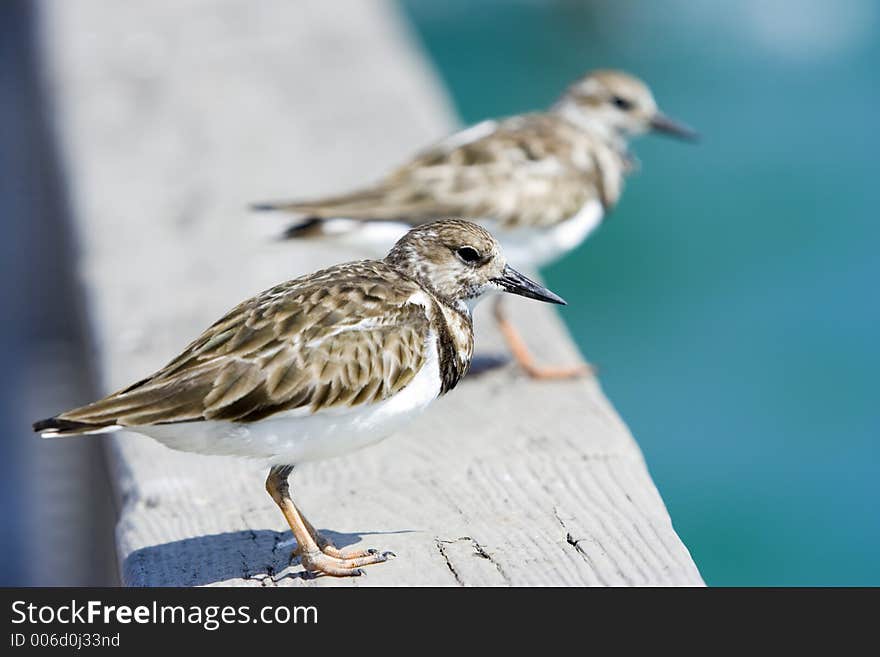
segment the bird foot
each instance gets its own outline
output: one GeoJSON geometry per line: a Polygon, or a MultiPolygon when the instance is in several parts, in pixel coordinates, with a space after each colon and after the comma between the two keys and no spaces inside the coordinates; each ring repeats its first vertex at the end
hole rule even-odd
{"type": "Polygon", "coordinates": [[[588,363],[584,363],[571,366],[543,366],[537,365],[522,336],[505,314],[499,299],[494,306],[494,312],[497,325],[516,363],[532,380],[565,380],[596,375],[598,369],[588,363]]]}
{"type": "Polygon", "coordinates": [[[381,553],[375,550],[365,556],[358,557],[340,558],[332,556],[321,550],[315,550],[302,555],[301,562],[304,568],[312,574],[323,574],[336,577],[359,576],[366,574],[361,567],[387,561],[389,557],[394,556],[390,551],[381,553]]]}
{"type": "MultiPolygon", "coordinates": [[[[352,551],[343,551],[337,548],[331,541],[321,534],[316,532],[313,537],[320,551],[326,555],[339,560],[349,560],[370,557],[380,553],[378,550],[372,548],[352,551]]],[[[291,553],[291,559],[303,556],[304,552],[298,544],[291,553]]],[[[382,553],[389,556],[397,556],[392,552],[382,553]]]]}
{"type": "Polygon", "coordinates": [[[315,537],[318,546],[323,553],[334,558],[345,560],[369,557],[378,554],[378,550],[372,548],[352,551],[343,551],[338,549],[329,539],[318,533],[315,537]]]}
{"type": "Polygon", "coordinates": [[[517,361],[525,373],[532,379],[545,381],[552,380],[562,380],[573,379],[591,376],[595,376],[597,372],[597,368],[588,363],[584,363],[571,366],[539,366],[530,361],[526,362],[517,361]]]}
{"type": "Polygon", "coordinates": [[[341,552],[327,539],[317,532],[314,528],[302,515],[290,498],[287,480],[293,466],[274,466],[270,471],[266,484],[267,491],[282,511],[298,544],[291,554],[291,562],[295,556],[301,556],[301,563],[308,572],[315,574],[324,574],[337,577],[358,576],[364,574],[360,567],[386,561],[395,554],[388,552],[379,553],[376,549],[349,553],[341,552]]]}

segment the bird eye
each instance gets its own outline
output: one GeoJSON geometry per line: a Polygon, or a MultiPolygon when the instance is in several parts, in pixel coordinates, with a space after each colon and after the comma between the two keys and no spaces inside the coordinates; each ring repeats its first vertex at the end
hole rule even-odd
{"type": "Polygon", "coordinates": [[[475,249],[468,246],[457,249],[456,254],[462,261],[468,264],[473,264],[481,259],[480,253],[475,249]]]}
{"type": "Polygon", "coordinates": [[[633,103],[627,99],[614,95],[611,100],[612,104],[619,109],[626,111],[633,109],[633,103]]]}

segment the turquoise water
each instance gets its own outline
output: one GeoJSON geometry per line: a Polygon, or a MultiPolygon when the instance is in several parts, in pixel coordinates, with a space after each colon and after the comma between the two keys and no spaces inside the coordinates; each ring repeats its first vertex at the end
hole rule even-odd
{"type": "Polygon", "coordinates": [[[663,109],[700,129],[705,138],[698,147],[650,136],[635,144],[643,170],[628,183],[621,205],[600,231],[577,251],[544,272],[551,286],[571,302],[562,314],[587,358],[601,367],[603,387],[636,435],[677,528],[708,583],[718,585],[880,585],[880,513],[878,377],[880,371],[878,283],[880,116],[880,5],[866,1],[619,2],[404,0],[402,5],[451,92],[464,122],[547,106],[570,80],[589,68],[614,66],[632,71],[649,81],[663,109]]]}

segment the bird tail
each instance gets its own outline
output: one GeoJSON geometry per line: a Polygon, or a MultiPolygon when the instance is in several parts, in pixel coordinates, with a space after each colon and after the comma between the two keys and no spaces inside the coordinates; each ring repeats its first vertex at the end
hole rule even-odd
{"type": "Polygon", "coordinates": [[[33,430],[40,433],[44,438],[113,432],[126,428],[160,423],[193,421],[203,419],[201,401],[210,391],[212,384],[206,383],[181,387],[155,377],[148,377],[124,389],[84,406],[66,411],[56,416],[33,423],[33,430]]]}
{"type": "Polygon", "coordinates": [[[252,204],[250,208],[254,211],[265,212],[282,212],[294,214],[313,219],[328,219],[336,217],[345,217],[355,219],[379,219],[388,218],[382,215],[386,205],[386,192],[380,187],[358,190],[350,193],[319,199],[299,201],[271,201],[252,204]]]}
{"type": "Polygon", "coordinates": [[[122,427],[112,422],[93,423],[69,420],[58,417],[53,417],[33,423],[33,431],[40,433],[42,438],[52,438],[65,436],[104,433],[120,430],[122,427]]]}
{"type": "Polygon", "coordinates": [[[346,236],[362,228],[366,222],[359,220],[340,218],[307,217],[288,226],[281,235],[281,239],[287,240],[292,239],[311,239],[346,236]]]}
{"type": "Polygon", "coordinates": [[[419,223],[412,215],[410,207],[389,201],[386,190],[381,187],[374,187],[342,195],[309,201],[286,201],[257,203],[250,206],[252,210],[262,212],[280,212],[298,215],[300,218],[283,233],[283,239],[306,239],[330,237],[346,237],[359,232],[366,227],[384,223],[397,224],[408,224],[419,223]]]}
{"type": "Polygon", "coordinates": [[[287,227],[281,235],[281,239],[315,239],[348,235],[361,227],[366,218],[358,215],[363,212],[363,207],[356,208],[346,201],[343,197],[314,202],[273,202],[253,204],[251,210],[263,212],[281,212],[299,215],[303,217],[287,227]]]}

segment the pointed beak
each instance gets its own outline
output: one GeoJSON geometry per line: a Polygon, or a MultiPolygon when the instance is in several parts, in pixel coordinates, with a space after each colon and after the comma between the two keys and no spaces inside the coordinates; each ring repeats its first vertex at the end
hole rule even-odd
{"type": "Polygon", "coordinates": [[[673,120],[665,115],[658,111],[650,121],[650,126],[653,131],[669,135],[681,139],[694,142],[699,141],[700,136],[697,132],[688,126],[673,120]]]}
{"type": "Polygon", "coordinates": [[[534,299],[541,301],[563,305],[567,305],[566,301],[548,289],[544,287],[520,273],[509,266],[505,266],[501,276],[492,280],[507,292],[534,299]]]}

